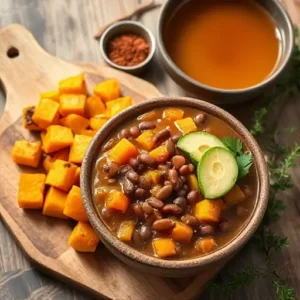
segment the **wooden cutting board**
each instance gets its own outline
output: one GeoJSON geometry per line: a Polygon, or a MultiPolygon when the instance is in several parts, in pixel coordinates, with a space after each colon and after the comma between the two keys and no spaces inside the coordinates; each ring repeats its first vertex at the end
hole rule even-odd
{"type": "Polygon", "coordinates": [[[33,140],[37,137],[22,128],[21,115],[22,107],[37,103],[41,92],[57,88],[58,81],[64,78],[84,72],[89,91],[97,83],[109,78],[117,78],[122,86],[122,93],[133,97],[135,104],[150,98],[163,95],[153,85],[143,80],[109,68],[92,64],[80,63],[76,64],[63,61],[46,53],[38,44],[30,32],[20,25],[12,25],[0,31],[0,75],[7,98],[5,110],[0,123],[0,213],[2,218],[28,256],[43,269],[55,276],[102,297],[121,300],[126,299],[138,300],[143,299],[191,299],[199,295],[202,287],[221,267],[193,278],[177,279],[168,279],[142,273],[126,266],[108,252],[102,244],[94,254],[83,254],[77,253],[67,245],[67,241],[74,225],[73,221],[60,220],[42,216],[40,211],[26,211],[18,208],[17,199],[19,173],[24,172],[32,172],[32,169],[18,166],[12,162],[10,153],[15,140],[24,139],[33,140]]]}

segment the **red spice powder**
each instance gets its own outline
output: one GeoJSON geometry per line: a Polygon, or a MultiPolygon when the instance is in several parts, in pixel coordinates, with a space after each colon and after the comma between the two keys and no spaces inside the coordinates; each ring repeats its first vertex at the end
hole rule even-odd
{"type": "Polygon", "coordinates": [[[139,64],[145,60],[149,54],[150,46],[148,42],[141,36],[134,34],[127,33],[116,37],[112,39],[109,43],[107,51],[108,56],[111,61],[121,66],[134,66],[139,64]]]}

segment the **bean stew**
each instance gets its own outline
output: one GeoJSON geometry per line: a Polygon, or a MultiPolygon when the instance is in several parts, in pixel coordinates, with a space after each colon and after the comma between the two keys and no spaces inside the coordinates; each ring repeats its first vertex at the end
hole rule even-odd
{"type": "Polygon", "coordinates": [[[193,108],[181,107],[155,109],[127,122],[118,127],[102,147],[97,159],[93,176],[94,198],[99,214],[112,233],[119,239],[143,253],[165,259],[187,259],[202,256],[217,250],[232,240],[246,224],[254,209],[258,185],[255,165],[252,166],[251,154],[242,143],[234,130],[222,120],[193,108]]]}

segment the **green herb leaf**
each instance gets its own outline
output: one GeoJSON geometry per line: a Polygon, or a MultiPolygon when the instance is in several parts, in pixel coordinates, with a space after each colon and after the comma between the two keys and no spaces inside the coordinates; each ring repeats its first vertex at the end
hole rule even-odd
{"type": "Polygon", "coordinates": [[[285,248],[289,246],[288,241],[286,237],[282,237],[273,232],[269,230],[265,230],[263,233],[263,239],[265,248],[266,246],[267,251],[271,251],[273,249],[277,251],[280,251],[285,248]]]}
{"type": "Polygon", "coordinates": [[[238,179],[240,179],[246,176],[249,172],[253,162],[253,158],[251,153],[249,152],[245,152],[236,157],[236,158],[238,166],[238,179]]]}
{"type": "Polygon", "coordinates": [[[282,284],[278,281],[273,281],[272,283],[275,288],[276,288],[276,292],[279,300],[296,300],[296,295],[295,297],[294,289],[288,285],[282,284]]]}
{"type": "Polygon", "coordinates": [[[243,146],[242,142],[239,139],[231,137],[225,137],[221,139],[223,140],[222,141],[227,148],[232,152],[234,156],[236,156],[241,153],[243,146]]]}

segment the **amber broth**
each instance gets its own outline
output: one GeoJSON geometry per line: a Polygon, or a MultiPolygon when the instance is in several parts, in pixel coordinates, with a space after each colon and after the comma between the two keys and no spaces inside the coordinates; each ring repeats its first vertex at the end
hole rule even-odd
{"type": "Polygon", "coordinates": [[[274,21],[264,8],[252,0],[192,0],[183,2],[174,13],[164,28],[164,40],[167,51],[174,62],[182,71],[195,80],[212,87],[227,89],[242,89],[258,84],[271,74],[277,63],[280,52],[280,41],[274,21]]]}

